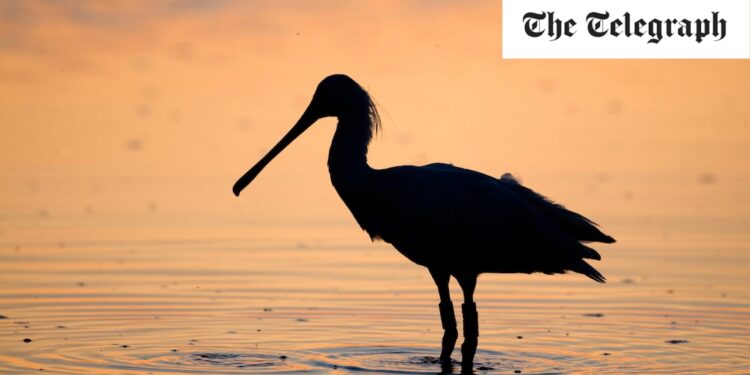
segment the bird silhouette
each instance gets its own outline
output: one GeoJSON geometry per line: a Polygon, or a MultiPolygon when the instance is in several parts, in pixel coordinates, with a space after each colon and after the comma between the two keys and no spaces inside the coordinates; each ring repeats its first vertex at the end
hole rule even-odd
{"type": "Polygon", "coordinates": [[[254,166],[235,183],[233,191],[237,196],[271,160],[317,120],[326,117],[338,117],[338,124],[329,150],[328,165],[332,184],[359,224],[373,240],[380,239],[391,244],[408,259],[427,268],[437,286],[440,298],[439,311],[444,331],[440,359],[449,363],[458,335],[457,324],[449,290],[450,276],[454,277],[462,288],[464,299],[462,306],[463,322],[462,367],[471,369],[478,342],[478,315],[473,297],[478,275],[482,273],[535,273],[556,274],[571,271],[583,274],[598,282],[604,283],[606,278],[583,259],[599,260],[601,255],[581,242],[616,242],[613,238],[601,232],[592,221],[551,201],[522,185],[510,173],[498,178],[448,164],[436,163],[423,166],[400,166],[383,169],[372,169],[367,162],[368,146],[374,133],[380,129],[380,119],[375,105],[367,91],[347,75],[336,74],[327,77],[320,82],[309,105],[292,129],[254,166]]]}

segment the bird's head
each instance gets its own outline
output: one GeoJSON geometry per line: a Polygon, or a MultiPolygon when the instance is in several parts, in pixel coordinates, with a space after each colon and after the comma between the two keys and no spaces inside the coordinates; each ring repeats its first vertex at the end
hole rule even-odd
{"type": "Polygon", "coordinates": [[[338,117],[339,119],[357,116],[366,116],[372,129],[376,131],[380,128],[380,119],[375,106],[367,92],[356,82],[348,76],[341,74],[335,74],[327,77],[320,82],[309,105],[295,125],[269,152],[234,184],[233,189],[234,194],[238,196],[241,191],[257,176],[266,165],[295,139],[319,119],[326,117],[338,117]]]}
{"type": "Polygon", "coordinates": [[[307,110],[316,120],[325,117],[342,117],[362,111],[362,108],[367,108],[371,103],[368,93],[356,82],[348,76],[343,74],[334,74],[325,78],[319,83],[307,110]]]}

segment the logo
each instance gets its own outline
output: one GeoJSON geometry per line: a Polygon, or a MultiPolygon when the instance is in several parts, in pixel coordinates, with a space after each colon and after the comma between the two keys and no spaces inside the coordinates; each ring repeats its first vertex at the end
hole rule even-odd
{"type": "Polygon", "coordinates": [[[523,0],[503,0],[503,58],[750,58],[750,1],[745,0],[523,0]]]}

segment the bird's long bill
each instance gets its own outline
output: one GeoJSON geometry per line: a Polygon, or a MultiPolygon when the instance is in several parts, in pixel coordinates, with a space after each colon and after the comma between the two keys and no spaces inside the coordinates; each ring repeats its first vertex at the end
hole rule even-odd
{"type": "Polygon", "coordinates": [[[293,141],[316,121],[317,119],[311,112],[310,108],[308,108],[292,128],[268,153],[240,178],[236,182],[233,187],[233,192],[237,197],[243,189],[252,182],[255,178],[271,160],[272,160],[293,141]]]}

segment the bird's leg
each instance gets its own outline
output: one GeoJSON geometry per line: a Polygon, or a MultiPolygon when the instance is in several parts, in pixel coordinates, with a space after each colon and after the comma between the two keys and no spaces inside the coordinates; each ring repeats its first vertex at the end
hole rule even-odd
{"type": "Polygon", "coordinates": [[[475,302],[473,300],[473,295],[475,290],[477,275],[473,274],[465,275],[456,276],[464,294],[464,302],[462,306],[464,338],[464,341],[461,347],[462,357],[462,366],[464,369],[473,367],[473,361],[478,344],[478,337],[479,333],[478,326],[478,315],[475,302]]]}
{"type": "Polygon", "coordinates": [[[450,273],[430,268],[430,272],[437,286],[440,298],[439,308],[440,312],[442,327],[444,330],[440,360],[450,362],[450,357],[453,351],[458,336],[457,325],[453,305],[450,298],[449,284],[450,280],[450,273]]]}

